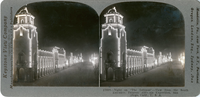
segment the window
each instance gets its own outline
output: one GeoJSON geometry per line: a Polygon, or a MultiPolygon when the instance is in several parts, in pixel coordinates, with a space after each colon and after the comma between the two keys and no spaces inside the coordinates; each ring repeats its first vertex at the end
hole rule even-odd
{"type": "Polygon", "coordinates": [[[119,23],[121,23],[121,18],[119,16],[118,19],[119,23]]]}
{"type": "Polygon", "coordinates": [[[21,21],[21,24],[25,23],[24,22],[23,18],[21,21]]]}
{"type": "Polygon", "coordinates": [[[30,23],[33,24],[33,20],[34,19],[30,18],[30,23]]]}
{"type": "Polygon", "coordinates": [[[111,36],[111,31],[108,31],[108,35],[111,36]]]}
{"type": "Polygon", "coordinates": [[[34,33],[34,38],[35,36],[35,31],[34,33]]]}
{"type": "Polygon", "coordinates": [[[113,23],[113,19],[111,17],[109,20],[109,23],[113,23]]]}
{"type": "Polygon", "coordinates": [[[23,36],[23,32],[21,30],[20,32],[20,36],[23,36]]]}

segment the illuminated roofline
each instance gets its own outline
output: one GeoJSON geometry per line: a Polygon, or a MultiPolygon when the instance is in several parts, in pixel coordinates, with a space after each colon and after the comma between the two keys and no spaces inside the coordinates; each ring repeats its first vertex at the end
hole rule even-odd
{"type": "Polygon", "coordinates": [[[116,15],[122,18],[123,20],[123,16],[120,14],[105,14],[104,17],[112,16],[116,15]]]}
{"type": "Polygon", "coordinates": [[[52,54],[54,52],[44,50],[38,49],[39,52],[44,53],[51,53],[52,54]]]}
{"type": "Polygon", "coordinates": [[[142,47],[147,48],[148,48],[150,47],[144,46],[142,47]]]}
{"type": "Polygon", "coordinates": [[[29,30],[25,28],[22,26],[19,27],[15,30],[13,30],[13,40],[15,40],[15,33],[21,29],[22,27],[23,30],[28,32],[29,30]]]}
{"type": "Polygon", "coordinates": [[[58,53],[58,55],[65,56],[64,54],[58,53]]]}
{"type": "Polygon", "coordinates": [[[36,29],[32,29],[31,32],[36,32],[36,29]]]}
{"type": "Polygon", "coordinates": [[[142,51],[139,51],[131,49],[127,49],[127,51],[131,52],[142,53],[142,51]]]}
{"type": "Polygon", "coordinates": [[[152,53],[146,53],[150,55],[155,55],[152,53]]]}
{"type": "Polygon", "coordinates": [[[120,32],[123,31],[126,33],[125,29],[124,28],[126,27],[122,28],[121,27],[120,32]]]}
{"type": "Polygon", "coordinates": [[[33,29],[37,29],[37,27],[32,24],[15,24],[14,27],[22,26],[25,27],[32,27],[33,29]]]}
{"type": "MultiPolygon", "coordinates": [[[[123,29],[126,29],[124,28],[126,27],[121,24],[111,23],[107,24],[109,23],[105,23],[101,25],[103,26],[101,27],[113,26],[119,26],[123,29]]],[[[126,31],[125,30],[125,32],[126,32],[126,31]]]]}
{"type": "Polygon", "coordinates": [[[60,48],[56,46],[52,49],[58,49],[56,50],[60,49],[60,48]]]}
{"type": "Polygon", "coordinates": [[[32,15],[28,14],[18,14],[20,15],[16,15],[16,17],[27,16],[29,16],[33,18],[34,19],[36,18],[32,15]]]}
{"type": "MultiPolygon", "coordinates": [[[[102,29],[102,38],[103,40],[104,32],[110,28],[115,31],[117,32],[117,28],[115,28],[108,24],[106,28],[104,29],[102,29]]],[[[116,38],[118,38],[118,34],[116,34],[116,38]]],[[[120,38],[120,37],[119,36],[119,38],[120,38]]]]}

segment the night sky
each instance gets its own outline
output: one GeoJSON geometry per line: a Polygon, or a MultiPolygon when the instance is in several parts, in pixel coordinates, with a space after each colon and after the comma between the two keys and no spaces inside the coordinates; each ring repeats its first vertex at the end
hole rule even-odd
{"type": "MultiPolygon", "coordinates": [[[[88,56],[93,53],[98,53],[99,45],[99,33],[99,18],[97,13],[90,7],[86,5],[80,3],[70,2],[41,2],[37,3],[32,3],[27,5],[28,10],[35,18],[35,25],[37,28],[39,44],[39,49],[50,48],[57,46],[65,49],[68,56],[72,51],[75,55],[82,52],[85,59],[88,59],[88,56]]],[[[125,29],[127,33],[127,48],[138,48],[145,45],[146,46],[155,48],[156,54],[158,54],[160,50],[164,54],[167,52],[172,52],[173,59],[177,57],[180,53],[184,51],[185,43],[185,39],[184,22],[183,17],[180,11],[176,8],[170,5],[161,3],[147,2],[129,2],[125,3],[120,3],[109,6],[102,11],[100,18],[100,25],[105,23],[105,19],[103,15],[110,9],[115,6],[117,10],[120,14],[124,16],[124,21],[125,29]]],[[[16,17],[14,21],[16,24],[16,17]]]]}
{"type": "MultiPolygon", "coordinates": [[[[71,51],[75,54],[82,53],[84,58],[84,59],[88,60],[89,55],[93,53],[98,53],[99,45],[99,18],[97,13],[90,7],[86,5],[80,3],[68,2],[38,2],[40,3],[36,3],[28,4],[27,7],[28,11],[35,17],[35,25],[37,28],[39,44],[39,49],[43,49],[50,48],[57,46],[65,49],[67,54],[68,57],[71,51]]],[[[16,20],[15,18],[15,22],[16,24],[16,20]]]]}
{"type": "Polygon", "coordinates": [[[116,10],[124,17],[123,21],[124,20],[123,24],[124,24],[126,28],[125,28],[127,35],[127,48],[139,48],[144,45],[149,47],[153,47],[157,54],[158,54],[160,50],[164,54],[168,53],[166,52],[171,52],[173,58],[177,58],[179,54],[185,50],[185,37],[184,24],[184,20],[182,15],[180,11],[176,8],[170,5],[161,3],[149,2],[129,2],[127,3],[120,3],[112,5],[106,8],[101,14],[101,24],[105,23],[105,19],[103,15],[110,9],[116,6],[116,10]]]}

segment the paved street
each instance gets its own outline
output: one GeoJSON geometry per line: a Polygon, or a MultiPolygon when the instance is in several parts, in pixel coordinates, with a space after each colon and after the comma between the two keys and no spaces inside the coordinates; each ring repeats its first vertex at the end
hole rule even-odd
{"type": "Polygon", "coordinates": [[[13,85],[22,86],[99,86],[98,74],[97,73],[94,69],[93,65],[89,62],[82,62],[84,63],[79,63],[75,64],[68,68],[61,71],[60,72],[45,76],[31,83],[16,83],[13,85]]]}
{"type": "Polygon", "coordinates": [[[119,82],[103,82],[102,81],[101,86],[184,86],[184,73],[183,66],[180,62],[176,61],[172,61],[174,62],[169,62],[164,64],[160,66],[150,70],[146,72],[135,75],[130,76],[129,78],[123,81],[119,82]]]}

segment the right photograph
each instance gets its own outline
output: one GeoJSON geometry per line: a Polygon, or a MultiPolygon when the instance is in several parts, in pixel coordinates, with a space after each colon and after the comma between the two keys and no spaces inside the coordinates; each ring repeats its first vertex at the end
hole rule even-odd
{"type": "Polygon", "coordinates": [[[185,36],[184,19],[182,14],[177,8],[172,5],[167,4],[163,3],[149,2],[124,2],[115,4],[109,6],[103,10],[100,16],[100,49],[100,59],[99,63],[100,71],[100,87],[131,87],[135,86],[148,87],[183,87],[185,84],[185,36]]]}

